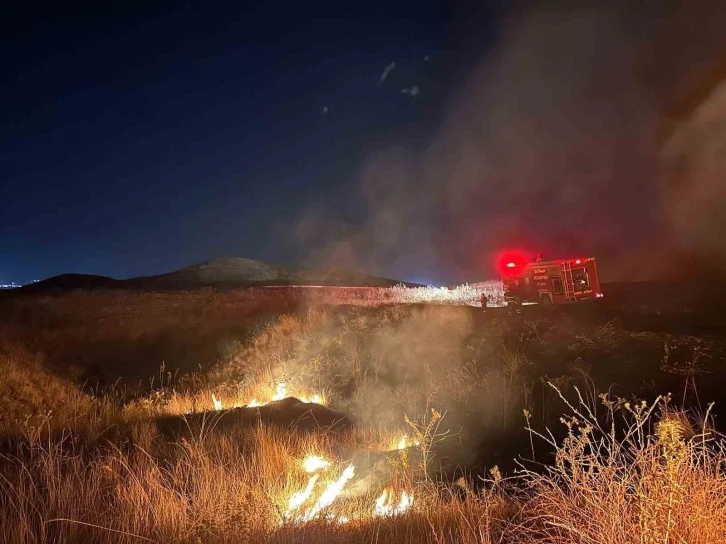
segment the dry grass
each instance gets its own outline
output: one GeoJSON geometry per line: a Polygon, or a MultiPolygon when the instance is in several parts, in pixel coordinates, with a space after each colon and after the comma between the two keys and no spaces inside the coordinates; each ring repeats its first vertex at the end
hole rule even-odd
{"type": "Polygon", "coordinates": [[[627,424],[603,428],[586,403],[571,407],[571,414],[563,421],[568,428],[567,437],[561,445],[550,442],[556,450],[556,462],[542,473],[526,471],[523,480],[525,484],[524,514],[516,532],[523,541],[550,543],[591,543],[616,544],[630,542],[653,543],[714,543],[726,541],[726,442],[708,426],[708,415],[697,434],[683,413],[668,411],[667,399],[660,398],[651,405],[620,401],[614,405],[605,398],[611,417],[621,413],[627,424]],[[660,409],[661,417],[653,416],[660,409]]]}
{"type": "Polygon", "coordinates": [[[21,346],[30,353],[44,353],[46,365],[76,381],[114,381],[120,378],[128,386],[148,378],[150,369],[157,369],[161,366],[186,373],[209,365],[226,356],[239,340],[257,332],[260,327],[281,314],[298,312],[302,308],[349,305],[363,307],[408,303],[430,303],[471,305],[478,306],[481,293],[486,291],[494,301],[501,286],[495,282],[478,286],[464,286],[451,290],[444,288],[320,288],[276,287],[218,291],[211,289],[192,292],[168,293],[151,293],[120,291],[76,291],[58,296],[13,295],[0,298],[0,346],[21,346]]]}
{"type": "Polygon", "coordinates": [[[29,433],[19,449],[1,459],[0,530],[7,542],[171,542],[437,542],[665,543],[669,542],[714,543],[726,539],[726,484],[724,443],[709,435],[697,433],[686,439],[681,420],[666,415],[649,434],[646,429],[658,419],[649,410],[641,409],[619,439],[614,439],[615,432],[596,428],[583,406],[566,420],[571,432],[557,450],[557,462],[544,472],[527,472],[508,484],[496,478],[477,490],[464,480],[454,485],[414,483],[416,502],[413,511],[392,519],[370,518],[374,492],[343,502],[344,513],[363,512],[364,518],[342,525],[321,520],[302,524],[282,524],[287,498],[304,486],[307,476],[299,468],[299,461],[312,451],[335,459],[342,447],[354,447],[364,437],[309,434],[260,426],[222,434],[211,430],[188,441],[168,443],[155,436],[153,425],[137,423],[131,426],[131,443],[91,447],[74,443],[70,434],[62,440],[39,440],[29,433]]]}
{"type": "MultiPolygon", "coordinates": [[[[698,423],[669,408],[665,398],[649,404],[602,399],[607,409],[596,412],[593,397],[580,399],[573,377],[563,376],[548,396],[531,393],[540,379],[531,354],[553,334],[540,324],[529,322],[522,333],[495,319],[483,331],[474,327],[472,314],[464,308],[425,308],[393,306],[380,310],[338,311],[316,308],[286,314],[293,300],[267,299],[268,292],[252,295],[100,295],[77,293],[61,299],[18,299],[1,309],[0,349],[3,437],[0,459],[0,533],[4,542],[202,542],[589,543],[709,543],[726,542],[726,445],[705,416],[698,423]],[[299,462],[313,452],[333,460],[335,475],[361,450],[389,450],[403,431],[419,443],[424,455],[394,457],[392,487],[414,493],[414,508],[399,516],[384,518],[371,515],[380,487],[351,487],[329,511],[352,518],[346,525],[319,519],[304,523],[283,522],[288,499],[305,486],[309,476],[299,462]],[[231,337],[224,350],[202,350],[198,358],[214,353],[205,370],[183,376],[155,371],[154,390],[134,399],[111,391],[96,398],[54,373],[69,356],[77,365],[85,344],[138,345],[143,338],[165,336],[170,344],[193,348],[199,335],[218,345],[219,335],[231,337]],[[203,430],[176,440],[161,435],[154,420],[160,415],[213,410],[212,393],[227,407],[270,396],[281,379],[298,396],[322,391],[333,406],[358,417],[359,429],[341,434],[256,425],[217,429],[212,411],[203,430]],[[525,435],[522,409],[531,410],[541,396],[549,409],[566,409],[564,439],[556,439],[530,417],[532,438],[555,453],[554,462],[545,466],[526,464],[527,470],[507,479],[493,469],[487,478],[440,479],[440,445],[465,451],[467,434],[505,430],[525,435]]],[[[140,348],[147,378],[159,364],[140,348]]]]}
{"type": "MultiPolygon", "coordinates": [[[[466,537],[464,541],[479,542],[477,535],[491,522],[488,502],[477,499],[440,501],[420,487],[418,509],[397,519],[375,519],[370,516],[375,498],[372,494],[346,499],[346,515],[360,511],[363,518],[342,526],[321,520],[303,524],[282,524],[287,498],[305,485],[307,475],[296,467],[310,451],[333,457],[330,437],[262,427],[226,434],[214,433],[177,443],[164,443],[152,436],[149,428],[139,424],[132,430],[137,443],[130,447],[107,446],[90,450],[67,442],[34,442],[25,444],[20,452],[3,457],[0,502],[0,530],[7,542],[135,542],[139,540],[197,542],[312,541],[368,541],[426,542],[447,541],[454,536],[466,537]]],[[[343,442],[354,441],[355,437],[342,437],[343,442]]]]}
{"type": "Polygon", "coordinates": [[[95,435],[105,426],[110,424],[116,418],[115,401],[110,397],[94,399],[77,387],[47,369],[43,355],[30,353],[22,347],[9,344],[1,344],[0,352],[0,439],[26,432],[34,432],[38,429],[58,431],[72,428],[77,435],[95,435]]]}

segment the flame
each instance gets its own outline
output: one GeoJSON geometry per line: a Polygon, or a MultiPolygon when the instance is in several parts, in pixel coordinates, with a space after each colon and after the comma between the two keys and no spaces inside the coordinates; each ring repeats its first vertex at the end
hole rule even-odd
{"type": "Polygon", "coordinates": [[[284,517],[288,517],[303,504],[307,501],[311,494],[314,486],[319,476],[318,474],[311,476],[305,489],[292,495],[288,502],[288,508],[284,517]]]}
{"type": "MultiPolygon", "coordinates": [[[[349,464],[335,480],[320,481],[321,471],[325,471],[331,466],[331,462],[319,455],[310,455],[301,461],[302,468],[311,475],[304,489],[293,494],[288,501],[287,507],[281,523],[304,523],[317,518],[340,524],[347,524],[353,519],[362,519],[371,515],[379,517],[387,517],[400,515],[409,510],[413,505],[413,497],[408,491],[401,491],[400,496],[391,488],[386,488],[376,500],[371,513],[367,514],[357,513],[353,514],[349,512],[345,514],[328,510],[339,497],[347,484],[355,476],[355,465],[349,464]]],[[[405,435],[398,443],[404,448],[408,442],[405,435]]]]}
{"type": "Polygon", "coordinates": [[[420,442],[417,440],[410,440],[408,435],[404,434],[397,442],[393,442],[393,446],[389,449],[396,450],[403,450],[412,447],[416,447],[420,446],[420,442]]]}
{"type": "Polygon", "coordinates": [[[315,455],[311,455],[306,458],[303,462],[303,467],[306,472],[310,473],[314,473],[321,469],[327,468],[331,463],[325,459],[319,456],[315,455]]]}
{"type": "MultiPolygon", "coordinates": [[[[355,466],[349,465],[342,473],[338,479],[329,483],[325,489],[318,497],[314,504],[302,513],[293,517],[293,515],[311,496],[314,488],[319,476],[317,473],[311,476],[305,489],[294,494],[288,502],[288,508],[284,517],[289,520],[300,522],[308,521],[316,517],[336,500],[347,483],[355,475],[355,466]]],[[[318,470],[327,467],[330,463],[318,456],[309,456],[302,464],[307,471],[309,469],[305,466],[309,460],[316,460],[310,463],[313,470],[318,470]]],[[[350,519],[345,516],[339,516],[337,519],[334,515],[331,519],[335,519],[340,523],[347,523],[350,519]]]]}
{"type": "Polygon", "coordinates": [[[221,400],[217,399],[217,398],[214,393],[213,395],[212,393],[212,398],[215,411],[216,410],[220,410],[223,408],[223,404],[221,400]]]}
{"type": "Polygon", "coordinates": [[[315,504],[302,516],[302,520],[307,521],[314,518],[323,510],[331,505],[338,496],[346,484],[355,475],[355,468],[353,465],[349,465],[343,472],[341,476],[335,481],[330,483],[325,490],[319,497],[315,504]]]}
{"type": "MultiPolygon", "coordinates": [[[[244,406],[250,407],[256,407],[263,406],[270,403],[270,402],[282,400],[291,395],[287,387],[287,383],[283,381],[276,383],[275,389],[275,393],[267,400],[263,402],[256,399],[253,399],[244,406]]],[[[300,401],[306,403],[312,403],[322,405],[326,404],[324,397],[320,394],[315,394],[309,397],[300,395],[298,397],[300,401]]]]}
{"type": "Polygon", "coordinates": [[[299,397],[300,400],[305,403],[312,403],[321,405],[325,405],[325,401],[324,400],[320,394],[314,394],[312,397],[302,396],[299,397]]]}
{"type": "Polygon", "coordinates": [[[404,491],[401,494],[400,500],[396,506],[393,502],[395,492],[385,489],[376,501],[374,509],[374,515],[379,516],[389,516],[400,515],[409,509],[413,503],[413,496],[404,491]]]}
{"type": "Polygon", "coordinates": [[[399,504],[395,512],[396,515],[400,514],[408,510],[413,504],[413,496],[408,494],[406,491],[402,491],[400,500],[399,504]]]}
{"type": "Polygon", "coordinates": [[[376,501],[374,511],[376,515],[385,515],[387,499],[388,499],[388,491],[389,490],[385,489],[376,501]]]}

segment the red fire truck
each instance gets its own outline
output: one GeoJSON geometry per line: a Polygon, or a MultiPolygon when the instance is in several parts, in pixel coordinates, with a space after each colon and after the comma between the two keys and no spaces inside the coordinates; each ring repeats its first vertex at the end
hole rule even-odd
{"type": "Polygon", "coordinates": [[[505,300],[509,304],[539,303],[544,304],[566,304],[579,302],[584,300],[601,298],[603,296],[600,288],[595,257],[543,261],[541,260],[520,262],[515,259],[505,262],[501,269],[505,300]]]}

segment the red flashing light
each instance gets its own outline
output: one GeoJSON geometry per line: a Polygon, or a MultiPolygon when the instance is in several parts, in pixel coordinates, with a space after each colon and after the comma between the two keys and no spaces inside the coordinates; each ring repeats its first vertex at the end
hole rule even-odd
{"type": "Polygon", "coordinates": [[[576,259],[575,262],[575,264],[581,264],[581,260],[580,259],[576,259]]]}
{"type": "Polygon", "coordinates": [[[512,249],[501,251],[496,257],[496,270],[500,275],[509,276],[516,274],[520,267],[524,266],[531,261],[527,252],[523,250],[512,249]]]}

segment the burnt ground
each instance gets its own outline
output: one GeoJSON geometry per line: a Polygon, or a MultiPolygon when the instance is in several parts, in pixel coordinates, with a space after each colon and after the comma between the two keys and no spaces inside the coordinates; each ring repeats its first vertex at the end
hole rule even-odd
{"type": "MultiPolygon", "coordinates": [[[[671,394],[671,406],[688,412],[696,425],[713,402],[712,413],[717,430],[726,431],[726,425],[721,421],[726,414],[726,317],[723,313],[725,297],[720,293],[707,293],[702,286],[692,284],[635,283],[605,285],[605,299],[571,306],[547,307],[529,306],[512,313],[506,309],[492,309],[477,316],[477,329],[493,327],[503,330],[508,341],[525,346],[522,355],[529,363],[524,380],[532,389],[533,427],[540,431],[550,429],[559,440],[565,436],[565,429],[557,420],[568,408],[544,382],[550,381],[566,392],[567,399],[574,404],[578,401],[572,387],[576,385],[590,404],[598,404],[604,417],[605,411],[596,395],[607,392],[611,398],[652,401],[659,395],[671,394]]],[[[531,445],[528,435],[505,428],[489,430],[469,468],[476,471],[496,464],[510,472],[516,467],[515,458],[531,458],[531,445]]],[[[536,459],[545,463],[552,462],[551,448],[535,441],[536,459]]]]}

